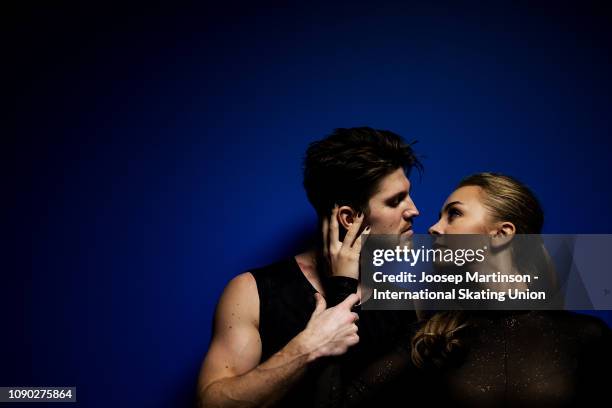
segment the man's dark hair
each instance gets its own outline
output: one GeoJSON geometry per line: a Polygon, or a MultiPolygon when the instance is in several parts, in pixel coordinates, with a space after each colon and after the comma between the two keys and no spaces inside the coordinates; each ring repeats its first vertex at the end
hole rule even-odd
{"type": "Polygon", "coordinates": [[[387,130],[378,130],[366,127],[336,129],[332,134],[321,140],[313,142],[308,147],[304,161],[304,186],[309,200],[320,217],[328,215],[335,204],[351,206],[355,211],[369,212],[368,199],[375,193],[382,178],[402,167],[408,176],[413,166],[422,171],[422,165],[411,148],[414,143],[406,143],[401,136],[387,130]]]}

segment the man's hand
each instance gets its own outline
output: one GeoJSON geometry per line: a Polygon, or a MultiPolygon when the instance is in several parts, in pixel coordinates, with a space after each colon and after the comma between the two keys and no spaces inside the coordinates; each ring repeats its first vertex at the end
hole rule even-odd
{"type": "Polygon", "coordinates": [[[351,311],[352,307],[359,302],[359,298],[356,293],[349,295],[344,301],[332,308],[326,309],[326,300],[318,293],[316,293],[316,307],[306,327],[293,341],[297,341],[300,346],[303,347],[308,354],[308,360],[312,361],[320,357],[340,355],[345,353],[348,348],[358,343],[359,339],[357,332],[358,329],[355,323],[359,318],[357,314],[351,311]]]}
{"type": "Polygon", "coordinates": [[[240,407],[269,406],[277,403],[303,375],[308,364],[320,357],[344,354],[349,347],[358,343],[357,328],[355,322],[359,316],[350,309],[360,300],[356,294],[349,295],[342,303],[326,310],[326,303],[323,297],[317,293],[316,307],[305,329],[296,336],[284,347],[265,361],[258,364],[261,353],[261,343],[253,313],[257,313],[259,305],[244,299],[258,299],[250,294],[257,294],[255,282],[251,274],[245,273],[233,279],[224,292],[217,308],[215,332],[201,371],[198,386],[198,402],[200,407],[240,407]]]}
{"type": "Polygon", "coordinates": [[[364,234],[366,237],[370,231],[370,227],[365,228],[361,234],[359,234],[364,218],[363,213],[359,214],[349,228],[343,242],[339,240],[338,206],[333,209],[331,218],[324,217],[322,224],[323,246],[324,257],[328,260],[332,276],[342,276],[359,279],[359,262],[364,234]]]}

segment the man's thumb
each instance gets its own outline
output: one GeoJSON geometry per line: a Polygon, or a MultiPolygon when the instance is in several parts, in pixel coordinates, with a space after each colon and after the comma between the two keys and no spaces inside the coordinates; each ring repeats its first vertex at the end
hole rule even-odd
{"type": "Polygon", "coordinates": [[[325,299],[320,293],[316,292],[315,294],[316,304],[315,311],[314,309],[313,315],[317,315],[323,312],[326,308],[326,303],[325,299]]]}

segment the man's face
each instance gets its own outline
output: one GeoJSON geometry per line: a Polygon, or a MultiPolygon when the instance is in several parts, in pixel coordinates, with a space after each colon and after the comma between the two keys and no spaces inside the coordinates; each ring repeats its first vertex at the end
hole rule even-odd
{"type": "Polygon", "coordinates": [[[410,184],[402,168],[399,168],[383,178],[380,182],[377,190],[370,198],[368,202],[369,208],[369,215],[365,221],[371,227],[371,234],[378,234],[401,235],[407,238],[413,234],[412,225],[412,219],[420,214],[409,194],[410,184]]]}

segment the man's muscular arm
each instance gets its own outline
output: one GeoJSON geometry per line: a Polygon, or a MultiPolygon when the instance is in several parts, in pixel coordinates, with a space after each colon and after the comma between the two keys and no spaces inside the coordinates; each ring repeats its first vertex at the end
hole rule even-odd
{"type": "Polygon", "coordinates": [[[254,407],[273,405],[301,378],[308,364],[320,357],[341,354],[358,342],[357,327],[354,323],[357,317],[350,309],[358,300],[357,295],[352,295],[335,307],[326,310],[326,302],[321,295],[317,294],[317,304],[312,316],[305,329],[296,336],[284,348],[259,365],[261,354],[261,343],[258,329],[259,321],[259,299],[254,277],[249,273],[244,273],[233,279],[228,285],[222,295],[216,310],[213,337],[201,370],[198,385],[198,402],[201,407],[254,407]]]}

